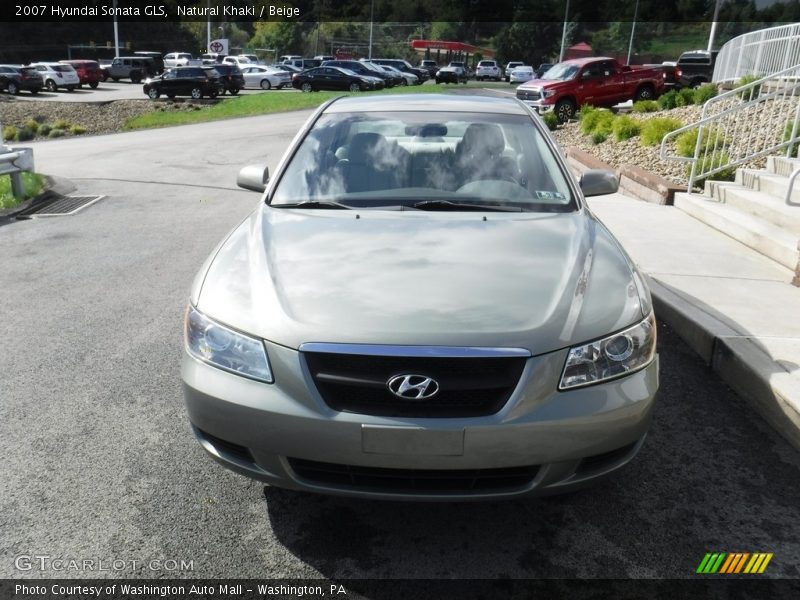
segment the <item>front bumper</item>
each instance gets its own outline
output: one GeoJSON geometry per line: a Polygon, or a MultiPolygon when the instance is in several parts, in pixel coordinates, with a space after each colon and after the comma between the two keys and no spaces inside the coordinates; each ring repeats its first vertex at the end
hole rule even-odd
{"type": "Polygon", "coordinates": [[[463,418],[407,418],[369,416],[335,411],[327,406],[318,393],[300,352],[267,342],[267,349],[276,384],[266,384],[234,375],[198,361],[184,352],[182,367],[183,389],[191,424],[201,445],[214,459],[230,469],[277,487],[346,496],[382,499],[429,500],[475,500],[543,495],[568,491],[610,475],[630,461],[640,449],[650,424],[658,382],[658,358],[644,369],[625,378],[563,392],[556,392],[567,350],[528,359],[517,386],[506,405],[494,416],[463,418]],[[411,489],[397,485],[392,475],[414,473],[422,478],[434,471],[444,477],[471,472],[491,475],[525,467],[531,475],[523,480],[497,479],[505,484],[441,490],[426,487],[411,489]],[[327,470],[357,474],[332,478],[306,475],[327,470]],[[298,464],[314,467],[298,472],[298,464]],[[368,477],[357,476],[368,470],[368,477]]]}

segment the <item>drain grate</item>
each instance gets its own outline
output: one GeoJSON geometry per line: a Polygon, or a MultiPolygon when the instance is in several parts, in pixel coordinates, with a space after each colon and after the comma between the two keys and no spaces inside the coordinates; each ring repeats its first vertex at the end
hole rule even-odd
{"type": "Polygon", "coordinates": [[[62,196],[53,194],[54,197],[36,204],[16,216],[19,218],[27,218],[53,216],[63,216],[72,215],[102,199],[106,196],[62,196]]]}

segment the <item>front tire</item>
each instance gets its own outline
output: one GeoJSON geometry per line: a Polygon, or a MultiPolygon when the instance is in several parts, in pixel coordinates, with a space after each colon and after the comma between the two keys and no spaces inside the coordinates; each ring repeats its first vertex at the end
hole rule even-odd
{"type": "Polygon", "coordinates": [[[147,93],[148,97],[153,100],[158,99],[160,96],[160,92],[158,89],[154,88],[150,88],[147,93]]]}
{"type": "Polygon", "coordinates": [[[408,86],[408,81],[404,78],[403,77],[402,84],[404,86],[408,86]]]}
{"type": "Polygon", "coordinates": [[[270,90],[271,88],[271,84],[269,80],[265,79],[260,82],[260,88],[263,90],[270,90]]]}
{"type": "Polygon", "coordinates": [[[68,88],[66,88],[68,92],[73,92],[75,90],[76,86],[72,85],[68,86],[66,87],[68,88]]]}
{"type": "Polygon", "coordinates": [[[576,111],[576,107],[573,101],[568,99],[562,99],[557,102],[554,109],[558,117],[560,123],[567,123],[575,114],[576,111]]]}
{"type": "Polygon", "coordinates": [[[231,88],[229,91],[230,94],[234,96],[239,94],[240,90],[239,88],[231,88]]]}
{"type": "Polygon", "coordinates": [[[204,96],[203,95],[201,88],[198,87],[192,88],[190,94],[193,99],[200,99],[204,96]]]}

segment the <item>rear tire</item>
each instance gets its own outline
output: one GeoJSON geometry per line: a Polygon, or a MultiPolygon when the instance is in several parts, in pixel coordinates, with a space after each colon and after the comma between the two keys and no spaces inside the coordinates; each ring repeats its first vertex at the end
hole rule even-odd
{"type": "Polygon", "coordinates": [[[646,84],[641,86],[637,89],[635,94],[634,101],[653,100],[655,97],[655,90],[650,84],[646,84]]]}
{"type": "Polygon", "coordinates": [[[76,86],[72,85],[68,86],[66,87],[68,88],[66,88],[68,92],[73,92],[75,90],[76,86]]]}
{"type": "Polygon", "coordinates": [[[12,95],[18,95],[19,93],[19,88],[16,83],[12,81],[8,83],[8,87],[7,89],[9,94],[12,95]]]}
{"type": "MultiPolygon", "coordinates": [[[[260,82],[260,88],[263,90],[270,90],[271,88],[271,84],[269,80],[265,79],[260,82]]],[[[281,87],[277,88],[280,89],[280,88],[281,87]]]]}
{"type": "Polygon", "coordinates": [[[50,92],[56,92],[58,88],[56,84],[52,79],[48,79],[45,83],[45,85],[46,89],[50,92]]]}
{"type": "Polygon", "coordinates": [[[141,82],[141,73],[137,72],[132,72],[130,76],[132,83],[137,84],[141,82]]]}
{"type": "Polygon", "coordinates": [[[97,82],[93,82],[89,84],[89,85],[91,89],[95,89],[98,87],[99,83],[97,82]]]}
{"type": "Polygon", "coordinates": [[[361,91],[361,86],[357,83],[351,83],[349,87],[349,91],[354,93],[357,92],[361,91]]]}
{"type": "Polygon", "coordinates": [[[313,86],[308,82],[304,82],[301,86],[302,93],[303,92],[312,92],[313,90],[313,86]]]}
{"type": "Polygon", "coordinates": [[[198,87],[194,87],[196,88],[192,88],[190,94],[193,99],[201,99],[203,96],[202,89],[198,87]]]}
{"type": "Polygon", "coordinates": [[[408,86],[408,81],[404,78],[403,77],[402,84],[404,86],[408,86]]]}
{"type": "Polygon", "coordinates": [[[239,88],[231,88],[229,91],[230,94],[234,96],[239,94],[240,90],[239,88]]]}

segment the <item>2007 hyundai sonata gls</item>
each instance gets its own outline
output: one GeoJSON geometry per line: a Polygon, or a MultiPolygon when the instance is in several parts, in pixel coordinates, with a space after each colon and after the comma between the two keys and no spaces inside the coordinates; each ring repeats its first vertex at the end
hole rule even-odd
{"type": "MultiPolygon", "coordinates": [[[[603,172],[588,172],[577,185],[538,118],[516,100],[483,97],[416,95],[340,98],[318,109],[299,133],[266,188],[263,204],[222,242],[196,278],[185,320],[184,393],[193,429],[203,448],[226,467],[279,487],[351,496],[426,500],[516,497],[565,491],[614,472],[637,454],[648,428],[658,385],[655,323],[648,290],[633,264],[606,228],[589,213],[582,196],[616,191],[616,181],[603,172]]],[[[264,169],[241,171],[240,186],[264,189],[264,169]]]]}

